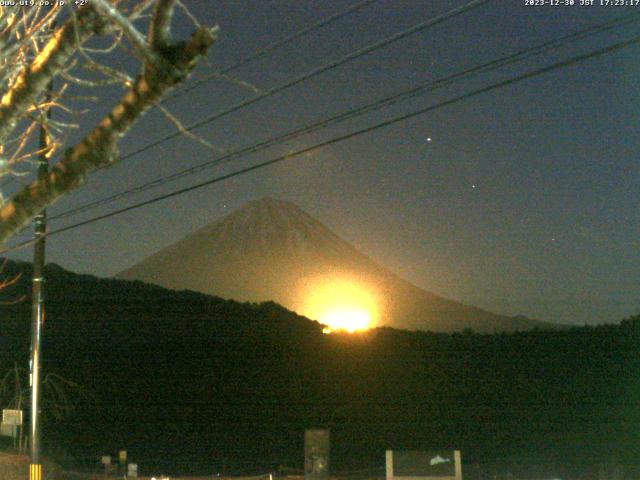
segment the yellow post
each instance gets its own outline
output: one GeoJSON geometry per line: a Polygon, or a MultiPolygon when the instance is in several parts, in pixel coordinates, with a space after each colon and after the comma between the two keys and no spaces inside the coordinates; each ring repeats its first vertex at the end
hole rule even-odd
{"type": "Polygon", "coordinates": [[[42,480],[42,465],[40,464],[30,464],[29,476],[29,480],[42,480]]]}

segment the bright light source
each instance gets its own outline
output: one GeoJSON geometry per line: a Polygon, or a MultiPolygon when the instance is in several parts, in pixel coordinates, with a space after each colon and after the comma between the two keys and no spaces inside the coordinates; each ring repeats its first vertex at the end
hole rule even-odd
{"type": "Polygon", "coordinates": [[[324,330],[324,333],[343,331],[351,333],[368,329],[374,327],[377,320],[378,310],[378,303],[374,289],[348,277],[331,275],[316,278],[307,283],[306,291],[304,295],[305,299],[302,303],[301,313],[310,318],[314,319],[327,326],[324,330]]]}
{"type": "Polygon", "coordinates": [[[370,328],[371,324],[371,316],[369,312],[363,310],[349,309],[336,309],[338,310],[329,311],[319,318],[320,323],[327,325],[328,327],[324,329],[324,333],[330,333],[334,331],[346,331],[350,333],[370,328]]]}

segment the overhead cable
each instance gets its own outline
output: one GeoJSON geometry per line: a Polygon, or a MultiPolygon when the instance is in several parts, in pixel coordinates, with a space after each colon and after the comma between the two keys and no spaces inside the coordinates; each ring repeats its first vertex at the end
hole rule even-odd
{"type": "Polygon", "coordinates": [[[50,220],[60,219],[110,203],[122,198],[167,184],[178,179],[265,149],[318,130],[401,102],[426,92],[430,92],[471,76],[486,72],[555,50],[568,44],[639,20],[640,13],[615,18],[611,20],[517,52],[439,79],[421,84],[409,89],[356,108],[270,138],[261,142],[237,149],[222,156],[217,156],[199,164],[108,196],[70,209],[50,217],[50,220]]]}
{"type": "MultiPolygon", "coordinates": [[[[415,34],[433,27],[495,0],[473,0],[463,5],[455,8],[388,37],[384,39],[366,46],[348,54],[337,60],[316,68],[268,90],[254,97],[249,98],[236,104],[231,107],[216,113],[206,118],[186,126],[184,130],[191,131],[224,117],[283,91],[358,58],[415,34]]],[[[183,134],[183,130],[181,129],[142,146],[122,156],[121,160],[128,159],[183,134]]]]}
{"type": "MultiPolygon", "coordinates": [[[[302,155],[310,153],[315,150],[410,119],[485,93],[499,89],[552,71],[570,66],[590,59],[617,51],[640,43],[640,35],[630,39],[581,55],[576,56],[549,66],[537,69],[485,87],[480,88],[453,98],[373,125],[359,130],[354,131],[284,155],[223,175],[141,202],[67,226],[56,229],[47,233],[47,236],[52,236],[109,218],[164,200],[171,198],[263,168],[302,155]]],[[[1,250],[0,255],[20,249],[32,244],[34,240],[32,239],[1,250]]]]}

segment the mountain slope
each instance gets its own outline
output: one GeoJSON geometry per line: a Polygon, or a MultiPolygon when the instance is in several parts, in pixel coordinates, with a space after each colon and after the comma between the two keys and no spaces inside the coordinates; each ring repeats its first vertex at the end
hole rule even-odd
{"type": "Polygon", "coordinates": [[[289,202],[265,198],[248,204],[224,218],[167,247],[119,274],[118,278],[143,281],[174,289],[188,289],[243,301],[275,301],[290,309],[313,317],[305,308],[305,297],[321,281],[329,282],[342,279],[364,286],[375,295],[379,313],[378,323],[401,328],[441,331],[458,331],[468,327],[481,332],[521,330],[551,325],[521,317],[502,316],[444,298],[423,290],[405,281],[367,257],[297,206],[289,202]]]}

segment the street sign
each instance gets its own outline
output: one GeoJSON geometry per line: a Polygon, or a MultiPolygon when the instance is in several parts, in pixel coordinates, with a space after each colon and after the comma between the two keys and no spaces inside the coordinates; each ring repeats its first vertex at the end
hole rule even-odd
{"type": "Polygon", "coordinates": [[[128,466],[127,476],[135,478],[138,476],[138,465],[135,463],[129,463],[128,466]]]}
{"type": "Polygon", "coordinates": [[[120,450],[118,453],[120,463],[125,463],[127,458],[127,451],[125,450],[120,450]]]}
{"type": "Polygon", "coordinates": [[[106,466],[111,464],[111,456],[107,455],[101,457],[101,463],[106,466]]]}
{"type": "Polygon", "coordinates": [[[421,451],[395,451],[387,450],[386,455],[386,480],[462,480],[461,463],[461,455],[459,450],[421,451]]]}
{"type": "Polygon", "coordinates": [[[5,436],[13,438],[17,438],[18,434],[18,425],[6,423],[2,423],[1,425],[0,423],[0,436],[5,436]]]}
{"type": "Polygon", "coordinates": [[[22,410],[3,409],[2,422],[3,424],[18,425],[23,425],[23,414],[22,410]]]}

